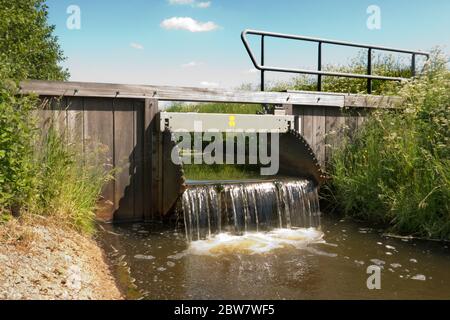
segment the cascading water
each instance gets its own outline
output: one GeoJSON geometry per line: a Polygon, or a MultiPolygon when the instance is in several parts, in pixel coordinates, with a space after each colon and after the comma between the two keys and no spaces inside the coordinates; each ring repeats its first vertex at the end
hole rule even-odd
{"type": "Polygon", "coordinates": [[[187,241],[206,240],[214,235],[225,233],[236,235],[241,235],[250,232],[270,231],[276,229],[307,228],[320,226],[320,212],[317,188],[310,180],[291,180],[287,181],[279,180],[280,181],[241,183],[218,185],[211,184],[198,186],[192,185],[183,193],[182,204],[187,241]]]}

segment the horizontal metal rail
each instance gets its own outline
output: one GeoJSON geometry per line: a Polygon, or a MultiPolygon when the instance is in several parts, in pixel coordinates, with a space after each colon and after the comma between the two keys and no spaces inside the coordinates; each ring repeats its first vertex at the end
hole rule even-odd
{"type": "Polygon", "coordinates": [[[241,35],[242,40],[245,47],[255,68],[261,71],[261,91],[264,91],[265,87],[264,81],[265,72],[269,71],[274,72],[309,74],[318,76],[318,91],[322,91],[322,76],[330,76],[367,79],[368,83],[367,90],[370,94],[372,90],[372,80],[400,81],[407,80],[406,78],[372,75],[372,50],[386,51],[400,53],[411,54],[412,58],[411,65],[411,70],[412,76],[415,76],[416,70],[416,56],[421,55],[429,58],[429,52],[408,50],[388,47],[332,40],[295,35],[277,33],[254,30],[244,30],[241,35]],[[270,37],[295,40],[314,42],[318,43],[318,66],[317,70],[287,68],[268,66],[265,65],[265,37],[270,37]],[[348,73],[327,71],[322,71],[322,44],[327,44],[368,49],[367,70],[367,74],[348,73]],[[261,62],[258,62],[250,47],[247,37],[247,35],[257,35],[261,36],[261,62]]]}

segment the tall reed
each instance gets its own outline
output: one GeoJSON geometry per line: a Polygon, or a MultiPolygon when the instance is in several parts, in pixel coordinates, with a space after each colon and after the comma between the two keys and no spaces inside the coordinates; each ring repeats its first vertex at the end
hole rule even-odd
{"type": "Polygon", "coordinates": [[[347,137],[342,145],[334,151],[331,172],[332,179],[328,189],[327,197],[345,214],[356,218],[389,225],[393,231],[403,234],[410,234],[422,237],[446,239],[450,238],[450,75],[446,65],[446,60],[437,54],[427,65],[423,74],[418,78],[409,82],[397,93],[403,100],[403,105],[397,110],[379,110],[371,115],[362,130],[353,137],[347,137]]]}

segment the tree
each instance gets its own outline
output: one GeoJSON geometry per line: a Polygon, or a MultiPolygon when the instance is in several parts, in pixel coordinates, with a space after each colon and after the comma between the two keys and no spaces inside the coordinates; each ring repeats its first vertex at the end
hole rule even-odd
{"type": "Polygon", "coordinates": [[[35,96],[19,96],[16,82],[27,79],[52,80],[66,80],[69,73],[57,64],[65,59],[56,38],[53,34],[54,26],[48,25],[48,8],[43,0],[0,0],[0,219],[3,212],[17,212],[25,205],[29,204],[31,197],[35,194],[37,169],[34,155],[36,144],[37,128],[32,112],[37,106],[38,102],[35,96]]]}
{"type": "Polygon", "coordinates": [[[69,75],[68,71],[59,65],[65,58],[61,49],[57,41],[57,37],[53,35],[54,26],[48,24],[48,8],[45,4],[45,0],[0,0],[0,78],[6,78],[13,79],[17,81],[27,79],[50,80],[66,80],[69,75]]]}

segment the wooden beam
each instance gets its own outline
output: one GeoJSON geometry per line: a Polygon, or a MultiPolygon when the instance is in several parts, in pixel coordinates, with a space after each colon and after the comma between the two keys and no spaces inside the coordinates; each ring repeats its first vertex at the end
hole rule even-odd
{"type": "Polygon", "coordinates": [[[155,181],[156,177],[154,169],[158,164],[154,162],[157,160],[155,155],[156,153],[155,136],[158,134],[156,126],[157,126],[156,115],[158,112],[158,101],[154,99],[146,99],[145,101],[144,110],[143,145],[144,188],[142,192],[144,196],[144,220],[150,221],[155,218],[155,209],[156,203],[154,194],[157,194],[154,190],[156,183],[155,181]]]}
{"type": "Polygon", "coordinates": [[[362,94],[336,93],[330,92],[301,91],[288,90],[287,93],[294,93],[301,94],[306,96],[309,95],[314,97],[317,99],[323,99],[323,96],[334,97],[334,98],[341,97],[343,101],[342,107],[369,108],[395,108],[399,106],[402,101],[400,97],[396,96],[385,96],[362,94]]]}
{"type": "Polygon", "coordinates": [[[366,96],[309,92],[292,91],[286,92],[259,92],[235,90],[217,89],[211,89],[187,87],[141,85],[132,85],[100,83],[44,81],[33,80],[21,82],[21,92],[25,94],[33,93],[43,96],[68,96],[101,97],[132,98],[148,99],[150,98],[165,101],[215,102],[230,103],[271,104],[292,104],[297,105],[341,107],[345,106],[358,107],[392,107],[391,103],[394,99],[377,96],[366,96]]]}

